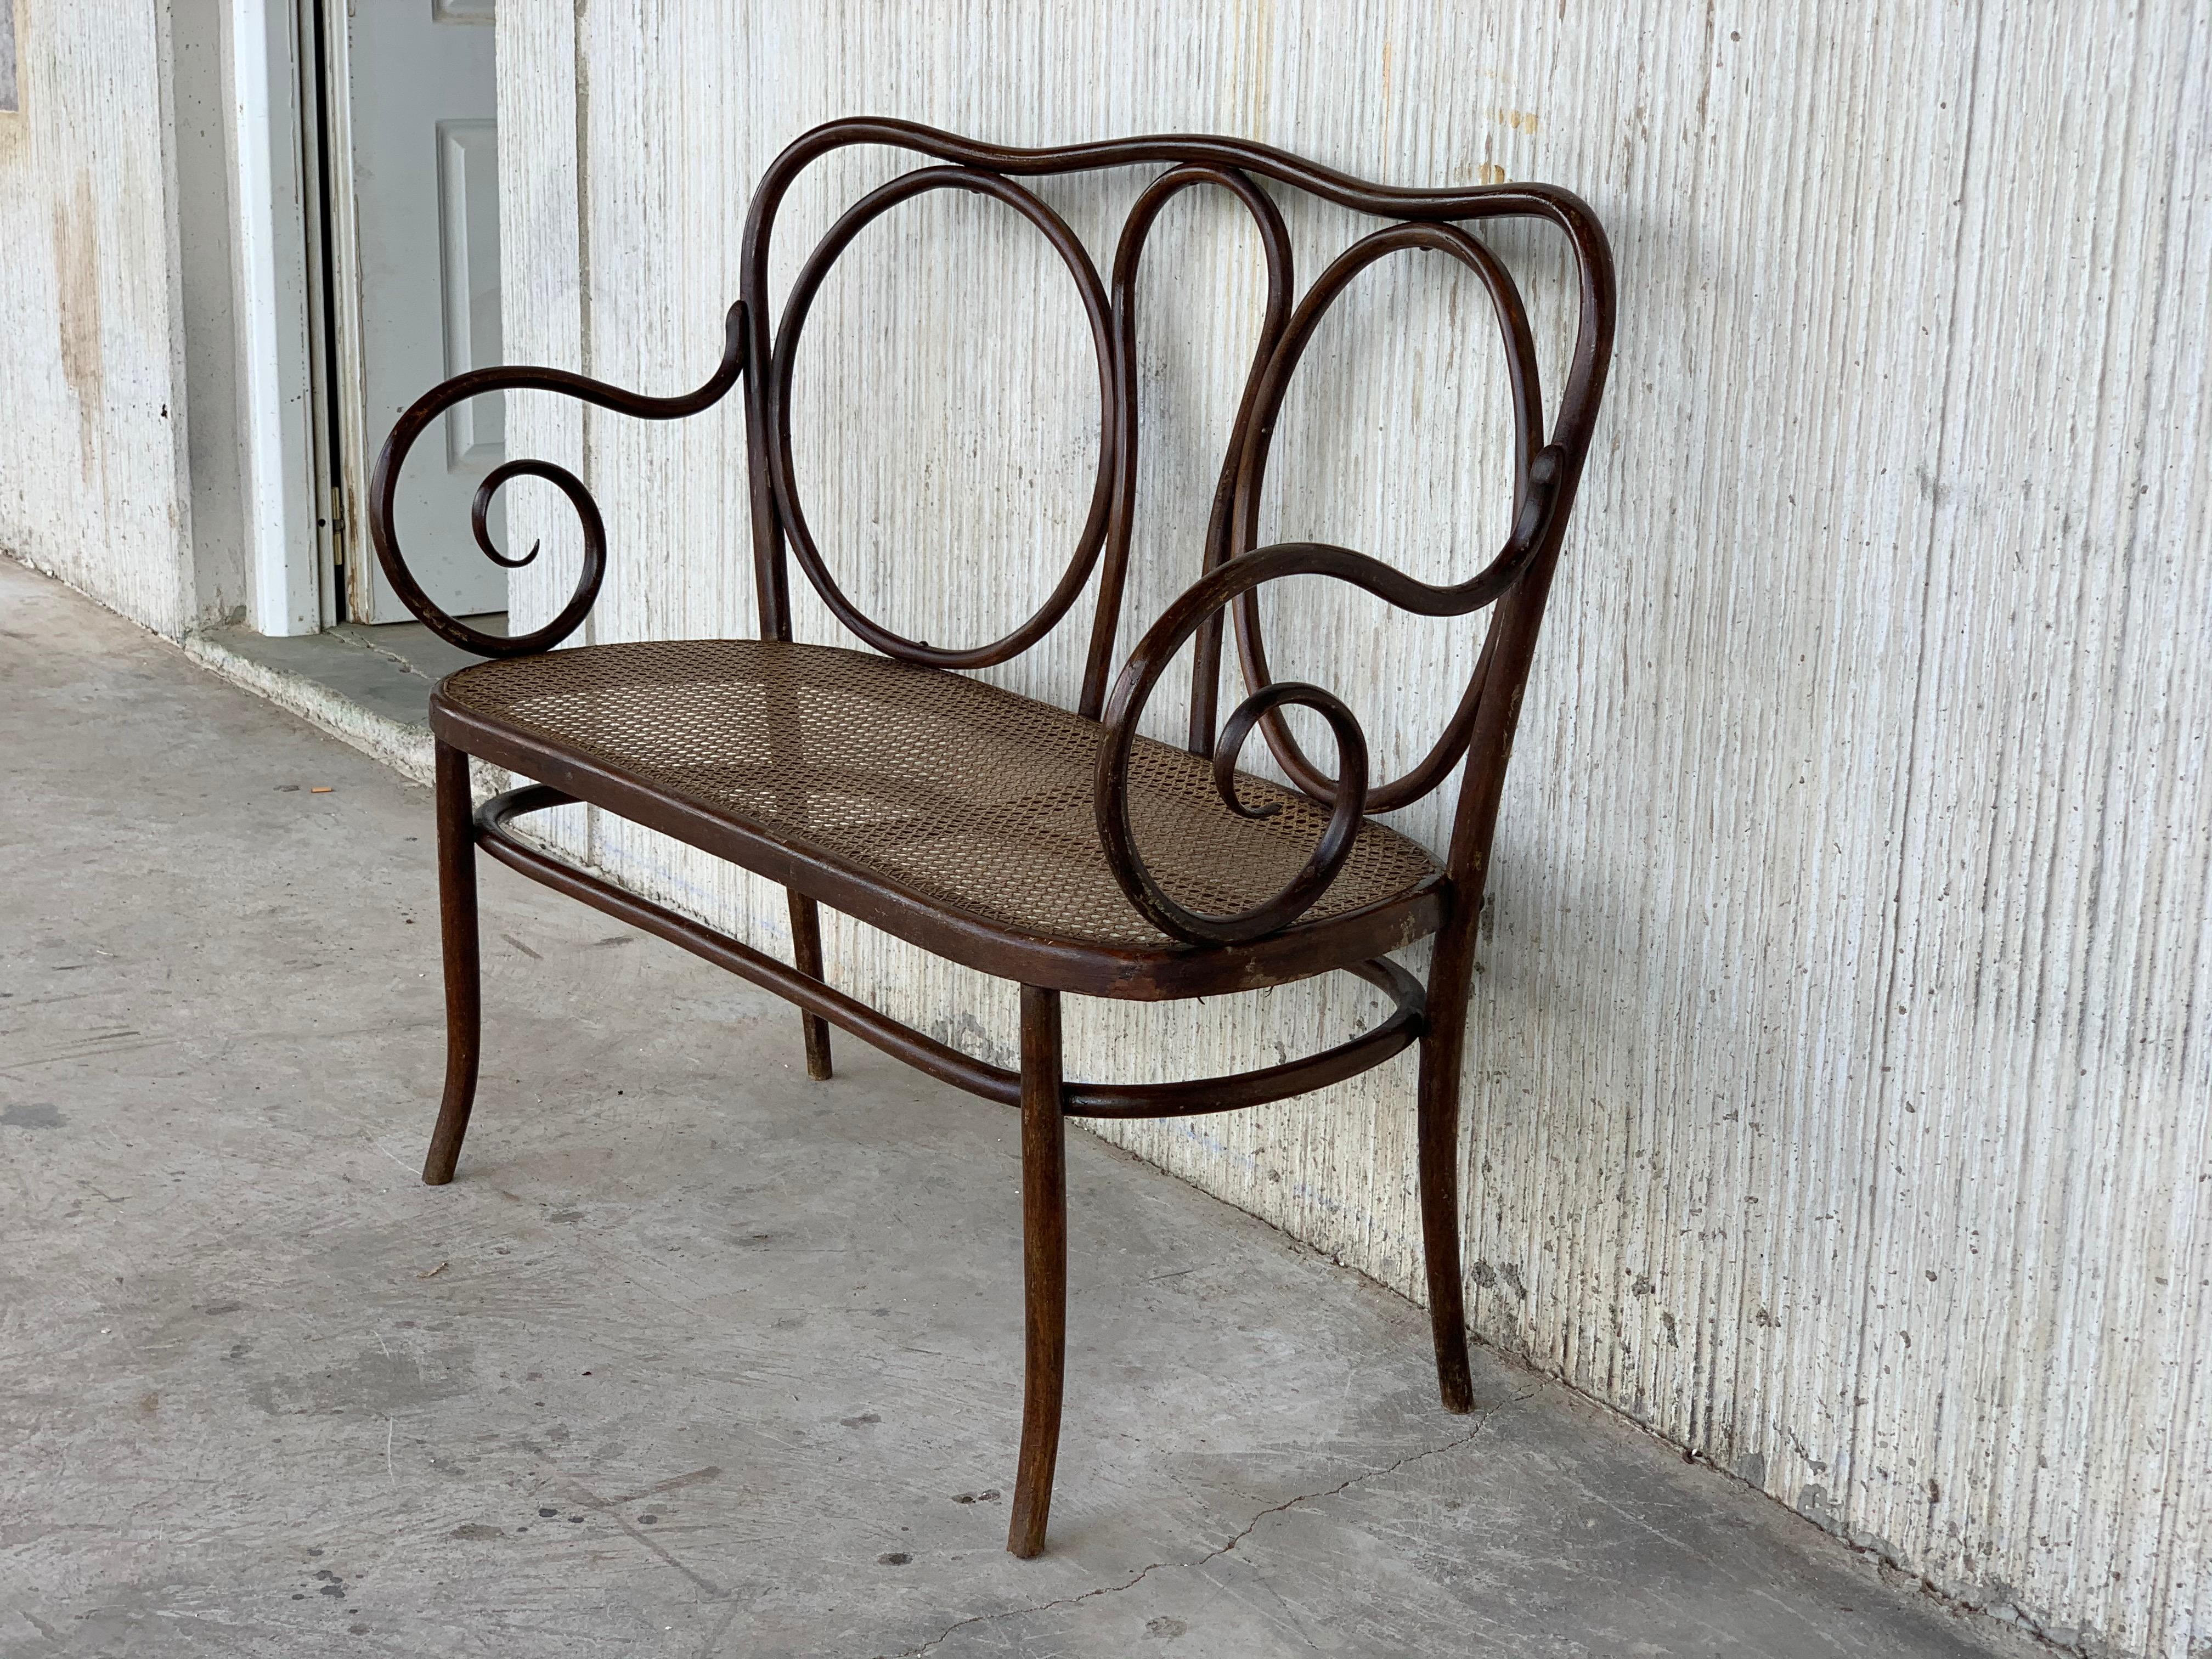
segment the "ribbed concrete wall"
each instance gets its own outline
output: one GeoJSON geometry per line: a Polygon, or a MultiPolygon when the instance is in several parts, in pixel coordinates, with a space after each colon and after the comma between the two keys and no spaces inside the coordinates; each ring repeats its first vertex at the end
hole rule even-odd
{"type": "MultiPolygon", "coordinates": [[[[167,5],[52,4],[16,0],[18,112],[0,112],[0,550],[59,576],[149,627],[176,635],[193,618],[185,467],[177,253],[169,210],[175,179],[167,5]]],[[[189,120],[218,120],[220,106],[191,112],[189,120]]]]}
{"type": "MultiPolygon", "coordinates": [[[[836,113],[894,113],[1014,143],[1202,128],[1279,142],[1365,176],[1413,184],[1539,177],[1582,191],[1613,231],[1624,302],[1613,387],[1535,674],[1500,836],[1468,1092],[1468,1266],[1478,1331],[1949,1590],[2095,1650],[2191,1659],[2212,1650],[2212,436],[2204,376],[2212,323],[2212,19],[2201,5],[1809,9],[1128,3],[751,6],[501,0],[509,351],[660,392],[694,383],[712,363],[750,181],[784,142],[836,113]]],[[[1081,517],[1096,410],[1071,294],[1041,249],[993,208],[942,199],[903,209],[857,244],[809,327],[799,471],[834,566],[876,613],[933,641],[980,639],[1048,586],[1081,517]]],[[[1276,529],[1361,546],[1432,578],[1469,570],[1504,526],[1499,385],[1477,291],[1434,264],[1377,272],[1316,349],[1285,430],[1276,529]]],[[[511,442],[582,468],[601,495],[617,550],[598,638],[751,629],[740,424],[733,409],[670,431],[517,399],[511,442]]],[[[1116,1138],[1393,1285],[1417,1291],[1409,1060],[1302,1103],[1116,1138]]],[[[1156,239],[1146,292],[1146,457],[1133,629],[1184,583],[1256,315],[1257,250],[1227,202],[1186,198],[1156,239]]],[[[1279,663],[1346,691],[1391,759],[1425,743],[1480,632],[1301,592],[1275,605],[1279,663]]],[[[1202,1075],[1313,1044],[1364,1005],[1328,990],[1160,1011],[1077,1005],[1071,1064],[1094,1076],[1202,1075]]],[[[1014,996],[848,925],[830,943],[839,981],[982,1052],[1008,1048],[1014,996]]],[[[608,866],[780,943],[775,893],[605,821],[573,829],[608,866]]],[[[793,201],[782,274],[838,205],[896,162],[871,155],[793,201]]],[[[526,485],[513,522],[555,551],[519,588],[518,611],[544,616],[574,540],[526,485]]],[[[1136,179],[1048,187],[1103,260],[1136,179]]],[[[1076,648],[1067,640],[997,678],[1065,700],[1076,648]]],[[[1557,300],[1558,252],[1534,235],[1499,244],[1539,296],[1557,300]]],[[[1294,213],[1304,273],[1346,239],[1346,215],[1294,213]]],[[[1437,842],[1438,802],[1401,821],[1437,842]]]]}

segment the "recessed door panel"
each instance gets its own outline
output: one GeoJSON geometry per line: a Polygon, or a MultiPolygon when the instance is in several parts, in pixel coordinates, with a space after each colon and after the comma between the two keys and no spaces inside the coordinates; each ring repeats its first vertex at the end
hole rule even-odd
{"type": "MultiPolygon", "coordinates": [[[[398,412],[443,378],[501,362],[495,97],[491,0],[377,0],[349,7],[346,57],[364,466],[371,465],[398,412]]],[[[506,573],[476,551],[469,525],[475,489],[504,455],[502,399],[492,396],[448,412],[442,435],[427,433],[411,454],[395,496],[395,526],[411,568],[434,601],[457,616],[506,609],[506,573]]],[[[410,620],[375,566],[363,526],[349,541],[349,601],[356,620],[383,623],[410,620]]],[[[503,538],[503,512],[495,501],[490,529],[503,538]]],[[[366,478],[353,480],[355,501],[362,501],[366,478]]]]}
{"type": "MultiPolygon", "coordinates": [[[[465,119],[440,122],[441,275],[445,345],[444,371],[447,377],[501,362],[500,258],[495,126],[490,120],[465,119]]],[[[504,394],[490,394],[455,407],[447,414],[448,465],[481,473],[504,456],[504,394]]]]}

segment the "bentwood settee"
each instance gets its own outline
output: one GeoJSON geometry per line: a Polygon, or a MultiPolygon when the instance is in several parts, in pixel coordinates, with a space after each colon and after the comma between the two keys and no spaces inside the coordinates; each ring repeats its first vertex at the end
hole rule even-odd
{"type": "Polygon", "coordinates": [[[889,119],[854,118],[817,128],[784,150],[760,179],[744,230],[741,283],[720,367],[691,394],[647,398],[553,368],[505,368],[465,374],[428,393],[397,422],[372,479],[370,526],[380,562],[401,599],[438,635],[489,660],[446,678],[432,702],[448,1044],[447,1080],[423,1178],[452,1179],[477,1088],[480,1031],[476,852],[694,951],[797,1003],[810,1076],[829,1079],[833,1024],[942,1079],[1021,1110],[1026,1350],[1023,1423],[1008,1548],[1027,1557],[1042,1548],[1060,1433],[1065,1310],[1064,1118],[1173,1117],[1251,1107],[1352,1077],[1416,1044],[1419,1179],[1435,1351],[1444,1407],[1471,1408],[1458,1232],[1459,1098],[1475,923],[1522,694],[1607,374],[1613,319],[1613,265],[1601,227],[1572,193],[1533,184],[1425,191],[1369,184],[1253,142],[1184,135],[1016,150],[889,119]],[[1090,514],[1058,584],[1038,611],[999,641],[951,647],[902,637],[861,612],[832,577],[795,484],[789,413],[793,362],[811,302],[830,265],[860,230],[898,203],[942,188],[986,196],[1024,217],[1059,255],[1080,295],[1096,352],[1103,422],[1090,514]],[[395,482],[410,447],[445,409],[488,391],[545,389],[642,419],[671,419],[705,410],[744,382],[758,638],[626,642],[558,650],[592,608],[607,562],[605,524],[585,483],[558,465],[525,458],[495,467],[476,496],[475,538],[487,556],[513,568],[488,531],[487,506],[507,482],[530,476],[557,486],[580,519],[584,562],[574,595],[547,624],[510,638],[485,634],[440,610],[410,574],[392,526],[395,482]],[[1253,544],[1278,412],[1318,322],[1357,275],[1388,255],[1416,251],[1458,261],[1487,291],[1510,387],[1515,485],[1510,533],[1488,565],[1455,586],[1431,586],[1361,553],[1320,544],[1253,544]],[[1266,309],[1193,582],[1125,656],[1116,641],[1137,490],[1136,276],[1152,225],[1173,197],[1200,185],[1227,191],[1249,212],[1267,257],[1266,309]],[[1399,778],[1372,780],[1360,724],[1330,690],[1272,678],[1255,598],[1263,586],[1299,574],[1334,579],[1429,617],[1496,608],[1472,675],[1423,757],[1399,778]],[[1061,1066],[1062,994],[1163,1000],[1249,990],[1334,971],[1356,975],[1389,995],[1395,1012],[1338,1048],[1229,1077],[1150,1085],[1068,1079],[1061,1066]],[[787,964],[554,858],[513,833],[515,818],[581,800],[755,871],[787,887],[796,961],[787,964]],[[817,907],[822,904],[1020,988],[1018,1073],[986,1063],[872,1009],[824,979],[817,907]],[[1572,356],[1549,430],[1527,312],[1504,264],[1467,227],[1510,218],[1541,221],[1565,235],[1579,292],[1572,356]],[[927,160],[856,201],[803,262],[775,316],[768,283],[772,236],[787,190],[810,163],[849,145],[887,146],[927,160]],[[1119,236],[1107,280],[1064,221],[1021,179],[1105,169],[1152,168],[1119,236]],[[963,674],[1018,656],[1090,596],[1087,668],[1072,710],[1024,698],[963,674]],[[1382,220],[1298,294],[1277,191],[1301,191],[1382,220]],[[1378,820],[1443,786],[1463,760],[1449,843],[1440,859],[1378,820]],[[1183,648],[1195,648],[1184,744],[1137,734],[1148,697],[1183,648]],[[864,650],[794,642],[788,586],[792,560],[864,650]],[[1289,705],[1315,710],[1334,735],[1334,771],[1302,750],[1281,714],[1289,705]],[[536,780],[471,810],[469,757],[536,780]],[[1293,787],[1238,771],[1239,754],[1256,730],[1293,787]],[[1246,695],[1219,719],[1223,651],[1231,636],[1246,695]],[[1426,985],[1389,954],[1433,935],[1426,985]]]}

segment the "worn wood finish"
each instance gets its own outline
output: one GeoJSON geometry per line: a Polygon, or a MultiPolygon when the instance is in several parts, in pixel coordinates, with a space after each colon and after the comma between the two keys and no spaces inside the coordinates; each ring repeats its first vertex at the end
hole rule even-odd
{"type": "Polygon", "coordinates": [[[1067,1247],[1062,1076],[1063,1050],[1060,993],[1024,985],[1020,1000],[1020,1053],[1024,1344],[1024,1371],[1021,1439],[1006,1548],[1018,1558],[1035,1558],[1044,1547],[1059,1444],[1065,1369],[1067,1247]]]}
{"type": "Polygon", "coordinates": [[[434,792],[441,948],[447,1033],[447,1068],[442,1097],[422,1176],[428,1185],[451,1182],[470,1119],[478,1080],[481,1038],[481,975],[475,827],[468,756],[455,747],[440,741],[435,747],[434,792]]]}

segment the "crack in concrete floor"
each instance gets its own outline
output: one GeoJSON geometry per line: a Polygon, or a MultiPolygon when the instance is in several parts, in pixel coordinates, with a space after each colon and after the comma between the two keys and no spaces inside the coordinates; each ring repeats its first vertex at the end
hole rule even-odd
{"type": "MultiPolygon", "coordinates": [[[[1152,1562],[1122,1583],[1098,1587],[1077,1595],[963,1618],[925,1643],[894,1654],[879,1654],[876,1659],[921,1659],[966,1628],[1050,1611],[1133,1589],[1155,1571],[1196,1569],[1232,1552],[1267,1519],[1307,1504],[1325,1501],[1365,1482],[1387,1478],[1415,1463],[1471,1444],[1489,1425],[1490,1419],[1485,1415],[1469,1432],[1441,1444],[1414,1452],[1384,1467],[1356,1474],[1334,1486],[1298,1495],[1258,1512],[1222,1546],[1188,1560],[1152,1562]]],[[[1520,1395],[1516,1404],[1530,1396],[1520,1395]]]]}

